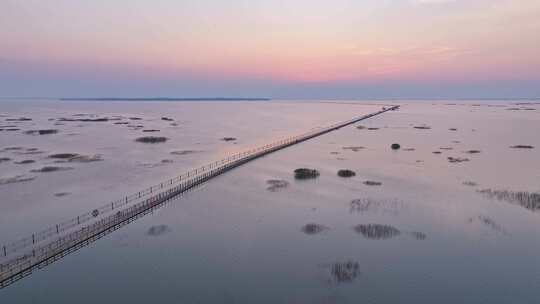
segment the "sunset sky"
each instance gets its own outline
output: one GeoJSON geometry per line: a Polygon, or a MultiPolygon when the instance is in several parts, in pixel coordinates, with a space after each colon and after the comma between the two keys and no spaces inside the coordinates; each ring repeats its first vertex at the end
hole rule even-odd
{"type": "Polygon", "coordinates": [[[399,98],[540,97],[540,0],[296,0],[292,1],[244,0],[215,1],[203,0],[176,1],[170,0],[1,0],[0,5],[0,96],[176,96],[180,97],[211,96],[255,96],[279,98],[399,98]]]}

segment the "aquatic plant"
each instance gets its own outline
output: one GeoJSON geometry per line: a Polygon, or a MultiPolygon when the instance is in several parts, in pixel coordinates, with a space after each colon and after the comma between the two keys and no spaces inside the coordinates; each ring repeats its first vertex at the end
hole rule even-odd
{"type": "Polygon", "coordinates": [[[376,240],[380,240],[389,239],[396,236],[400,235],[401,231],[394,227],[389,225],[373,224],[361,224],[354,227],[355,231],[361,234],[366,238],[376,240]]]}
{"type": "Polygon", "coordinates": [[[414,231],[409,233],[414,239],[419,240],[425,240],[427,237],[428,236],[424,233],[422,232],[414,231]]]}
{"type": "Polygon", "coordinates": [[[343,150],[350,150],[354,152],[357,152],[362,149],[365,149],[365,147],[361,146],[345,146],[347,147],[342,147],[343,150]]]}
{"type": "Polygon", "coordinates": [[[46,173],[60,171],[71,170],[74,168],[70,167],[65,167],[49,166],[45,166],[39,169],[34,169],[29,172],[38,173],[46,173]]]}
{"type": "Polygon", "coordinates": [[[451,163],[458,163],[471,161],[467,158],[453,157],[447,157],[448,161],[451,163]]]}
{"type": "Polygon", "coordinates": [[[301,180],[304,179],[311,179],[316,178],[320,175],[319,171],[315,170],[316,169],[303,168],[299,168],[295,170],[294,171],[294,178],[297,179],[301,180]]]}
{"type": "Polygon", "coordinates": [[[521,206],[531,211],[535,212],[540,210],[540,193],[519,191],[498,190],[488,189],[478,190],[478,192],[489,198],[496,199],[502,201],[504,201],[521,206]]]}
{"type": "Polygon", "coordinates": [[[24,132],[25,134],[34,135],[46,135],[55,134],[59,132],[59,130],[55,129],[43,129],[39,130],[29,130],[24,132]]]}
{"type": "Polygon", "coordinates": [[[148,232],[147,230],[147,235],[152,236],[159,236],[163,234],[171,231],[169,227],[166,225],[157,225],[149,228],[148,232]]]}
{"type": "Polygon", "coordinates": [[[516,146],[512,146],[509,148],[518,149],[533,149],[534,147],[535,146],[527,145],[514,145],[516,146]]]}
{"type": "Polygon", "coordinates": [[[352,177],[356,175],[357,174],[353,171],[348,169],[342,169],[338,171],[337,174],[340,177],[345,177],[343,178],[352,177]]]}
{"type": "Polygon", "coordinates": [[[382,182],[372,181],[367,180],[369,181],[364,181],[363,184],[370,186],[378,186],[382,185],[382,182]]]}
{"type": "Polygon", "coordinates": [[[14,176],[5,178],[0,178],[0,185],[4,185],[8,184],[15,183],[30,181],[36,178],[36,176],[18,175],[14,176]]]}
{"type": "Polygon", "coordinates": [[[318,224],[312,223],[311,223],[304,225],[300,230],[306,234],[311,235],[317,234],[329,229],[328,227],[318,224]]]}
{"type": "Polygon", "coordinates": [[[157,143],[163,143],[167,141],[169,139],[166,137],[160,137],[150,136],[146,136],[144,137],[140,137],[134,140],[137,142],[154,144],[157,143]]]}
{"type": "Polygon", "coordinates": [[[399,145],[401,144],[394,143],[391,145],[391,149],[394,150],[399,150],[401,146],[399,145]]]}
{"type": "Polygon", "coordinates": [[[223,141],[234,141],[237,139],[233,137],[224,137],[220,139],[223,141]]]}
{"type": "Polygon", "coordinates": [[[16,162],[14,163],[17,164],[26,164],[35,163],[35,160],[33,160],[27,159],[29,160],[24,160],[16,162]]]}

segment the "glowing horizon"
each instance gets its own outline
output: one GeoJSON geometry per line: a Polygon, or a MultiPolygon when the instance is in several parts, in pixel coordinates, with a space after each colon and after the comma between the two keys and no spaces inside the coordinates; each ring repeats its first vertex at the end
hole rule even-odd
{"type": "Polygon", "coordinates": [[[133,94],[159,95],[164,93],[176,95],[223,95],[229,92],[245,92],[250,95],[302,96],[301,88],[327,96],[342,96],[344,86],[352,97],[356,86],[359,96],[368,88],[372,95],[383,96],[386,88],[400,88],[405,93],[412,90],[422,96],[421,86],[425,86],[432,95],[450,96],[453,89],[461,86],[474,89],[473,95],[491,95],[540,96],[540,1],[476,0],[445,0],[294,1],[279,3],[264,0],[252,1],[151,1],[55,1],[53,5],[44,1],[19,1],[7,0],[0,4],[0,89],[4,95],[89,94],[105,95],[130,93],[130,82],[138,85],[133,94]]]}

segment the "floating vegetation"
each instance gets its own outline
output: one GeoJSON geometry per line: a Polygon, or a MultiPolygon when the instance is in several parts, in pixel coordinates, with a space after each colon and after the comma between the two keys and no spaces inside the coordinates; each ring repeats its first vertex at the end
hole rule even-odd
{"type": "Polygon", "coordinates": [[[392,238],[401,234],[400,230],[392,226],[388,225],[374,224],[369,224],[365,225],[361,224],[354,227],[354,230],[358,233],[362,234],[366,238],[376,240],[383,240],[392,238]]]}
{"type": "Polygon", "coordinates": [[[164,164],[169,164],[174,162],[173,160],[169,159],[165,159],[161,160],[161,163],[164,164]]]}
{"type": "Polygon", "coordinates": [[[361,146],[349,146],[345,147],[342,147],[343,150],[350,150],[354,152],[357,152],[363,149],[365,149],[365,147],[361,146]]]}
{"type": "Polygon", "coordinates": [[[391,149],[394,150],[399,150],[401,148],[400,144],[394,143],[391,145],[391,149]]]}
{"type": "Polygon", "coordinates": [[[128,122],[116,122],[113,124],[118,125],[126,125],[130,123],[128,122]]]}
{"type": "Polygon", "coordinates": [[[11,159],[6,157],[1,157],[0,159],[0,163],[8,161],[12,160],[11,159]]]}
{"type": "Polygon", "coordinates": [[[3,178],[0,178],[0,185],[23,182],[30,181],[36,178],[36,176],[21,175],[17,175],[15,176],[3,178]]]}
{"type": "Polygon", "coordinates": [[[514,145],[516,146],[512,146],[509,148],[518,149],[534,149],[534,146],[528,145],[514,145]]]}
{"type": "Polygon", "coordinates": [[[425,233],[421,232],[414,231],[409,233],[414,239],[419,240],[424,240],[428,237],[427,236],[425,233]]]}
{"type": "Polygon", "coordinates": [[[19,151],[25,149],[22,147],[6,147],[2,150],[5,151],[19,151]]]}
{"type": "Polygon", "coordinates": [[[223,141],[227,141],[225,142],[229,141],[233,141],[237,140],[236,138],[232,137],[224,137],[220,139],[223,141]]]}
{"type": "Polygon", "coordinates": [[[361,130],[366,129],[366,127],[361,125],[360,125],[356,127],[357,129],[361,130]]]}
{"type": "Polygon", "coordinates": [[[458,163],[471,161],[467,158],[453,157],[447,157],[448,161],[451,163],[458,163]]]}
{"type": "Polygon", "coordinates": [[[451,128],[448,130],[453,131],[457,131],[457,128],[451,128]]]}
{"type": "Polygon", "coordinates": [[[339,152],[333,151],[331,152],[330,153],[330,154],[335,155],[341,154],[339,152]]]}
{"type": "Polygon", "coordinates": [[[271,179],[266,181],[266,182],[268,185],[267,190],[273,192],[279,191],[281,189],[285,188],[289,186],[289,182],[285,180],[271,179]]]}
{"type": "Polygon", "coordinates": [[[55,193],[54,196],[58,197],[62,197],[72,194],[69,192],[58,192],[60,193],[55,193]]]}
{"type": "Polygon", "coordinates": [[[340,169],[342,170],[338,170],[337,175],[340,177],[346,178],[355,176],[357,174],[353,171],[348,169],[340,169]]]}
{"type": "Polygon", "coordinates": [[[375,127],[371,127],[367,128],[367,130],[378,130],[381,128],[375,127]]]}
{"type": "Polygon", "coordinates": [[[163,143],[167,141],[169,139],[166,137],[160,137],[150,136],[146,136],[144,137],[140,137],[134,140],[137,142],[154,144],[157,143],[163,143]]]}
{"type": "Polygon", "coordinates": [[[378,186],[382,185],[382,182],[373,181],[367,180],[369,181],[364,181],[363,184],[369,186],[378,186]]]}
{"type": "Polygon", "coordinates": [[[138,117],[129,117],[129,120],[135,120],[133,121],[138,120],[142,120],[142,118],[138,117]]]}
{"type": "Polygon", "coordinates": [[[318,171],[314,169],[303,168],[299,168],[295,170],[294,171],[294,178],[297,179],[301,180],[306,179],[312,179],[316,178],[320,175],[319,171],[318,171]]]}
{"type": "Polygon", "coordinates": [[[482,190],[478,190],[478,192],[490,198],[508,202],[514,204],[521,206],[531,211],[535,212],[540,210],[540,193],[530,192],[517,192],[505,190],[500,190],[484,189],[482,190]]]}
{"type": "Polygon", "coordinates": [[[45,166],[39,169],[34,169],[29,172],[38,173],[46,173],[59,171],[63,171],[75,169],[71,167],[65,167],[49,166],[45,166]]]}
{"type": "Polygon", "coordinates": [[[442,147],[438,149],[442,150],[453,150],[453,148],[451,147],[442,147]]]}
{"type": "Polygon", "coordinates": [[[482,152],[479,150],[467,150],[469,151],[465,151],[465,153],[470,154],[477,154],[482,152]]]}
{"type": "Polygon", "coordinates": [[[9,129],[5,129],[5,131],[18,131],[21,129],[17,128],[7,128],[9,129]]]}
{"type": "Polygon", "coordinates": [[[35,160],[27,159],[28,160],[23,160],[15,162],[15,164],[28,164],[35,163],[35,160]]]}
{"type": "Polygon", "coordinates": [[[462,184],[466,186],[475,187],[479,185],[475,182],[471,181],[464,181],[462,184]]]}
{"type": "Polygon", "coordinates": [[[423,126],[415,126],[412,128],[418,129],[427,130],[431,129],[431,127],[426,125],[421,125],[423,126]]]}
{"type": "Polygon", "coordinates": [[[442,152],[440,151],[434,151],[431,153],[436,154],[442,154],[442,152]]]}
{"type": "Polygon", "coordinates": [[[174,151],[170,152],[170,154],[175,155],[186,155],[198,153],[202,152],[203,151],[191,150],[176,150],[178,151],[174,151]]]}
{"type": "Polygon", "coordinates": [[[160,130],[156,129],[146,129],[142,130],[142,132],[160,132],[160,130]]]}
{"type": "Polygon", "coordinates": [[[403,149],[403,151],[414,151],[417,149],[413,148],[407,148],[403,149]]]}
{"type": "Polygon", "coordinates": [[[303,232],[309,235],[314,235],[320,233],[324,231],[329,230],[329,228],[325,226],[319,224],[311,223],[310,223],[305,225],[301,228],[302,233],[303,232]]]}
{"type": "Polygon", "coordinates": [[[485,216],[481,215],[474,218],[469,218],[468,221],[470,223],[477,221],[481,223],[486,226],[492,230],[496,232],[502,233],[506,233],[505,229],[494,220],[492,218],[485,216]]]}
{"type": "Polygon", "coordinates": [[[332,281],[336,283],[349,283],[355,280],[360,274],[359,267],[359,262],[348,261],[346,262],[337,262],[331,265],[331,273],[332,281]]]}
{"type": "Polygon", "coordinates": [[[24,132],[25,134],[32,135],[46,135],[55,134],[59,132],[59,130],[55,129],[43,129],[39,130],[29,130],[24,132]]]}
{"type": "Polygon", "coordinates": [[[174,119],[166,117],[161,117],[161,120],[166,121],[174,121],[174,119]]]}
{"type": "Polygon", "coordinates": [[[147,230],[147,235],[152,236],[158,236],[162,235],[171,231],[169,227],[166,225],[157,225],[149,228],[148,232],[147,230]]]}

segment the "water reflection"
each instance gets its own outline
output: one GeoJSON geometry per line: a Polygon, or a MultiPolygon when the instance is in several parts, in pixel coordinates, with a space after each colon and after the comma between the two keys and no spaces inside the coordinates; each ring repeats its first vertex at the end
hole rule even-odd
{"type": "Polygon", "coordinates": [[[374,240],[383,240],[392,238],[400,235],[401,234],[400,230],[394,227],[389,225],[375,224],[361,224],[354,227],[355,231],[361,234],[366,238],[374,240]]]}
{"type": "Polygon", "coordinates": [[[535,212],[540,210],[540,193],[528,192],[516,192],[512,191],[504,190],[482,189],[484,190],[478,190],[478,192],[490,198],[508,202],[512,204],[516,204],[529,210],[535,212]]]}

